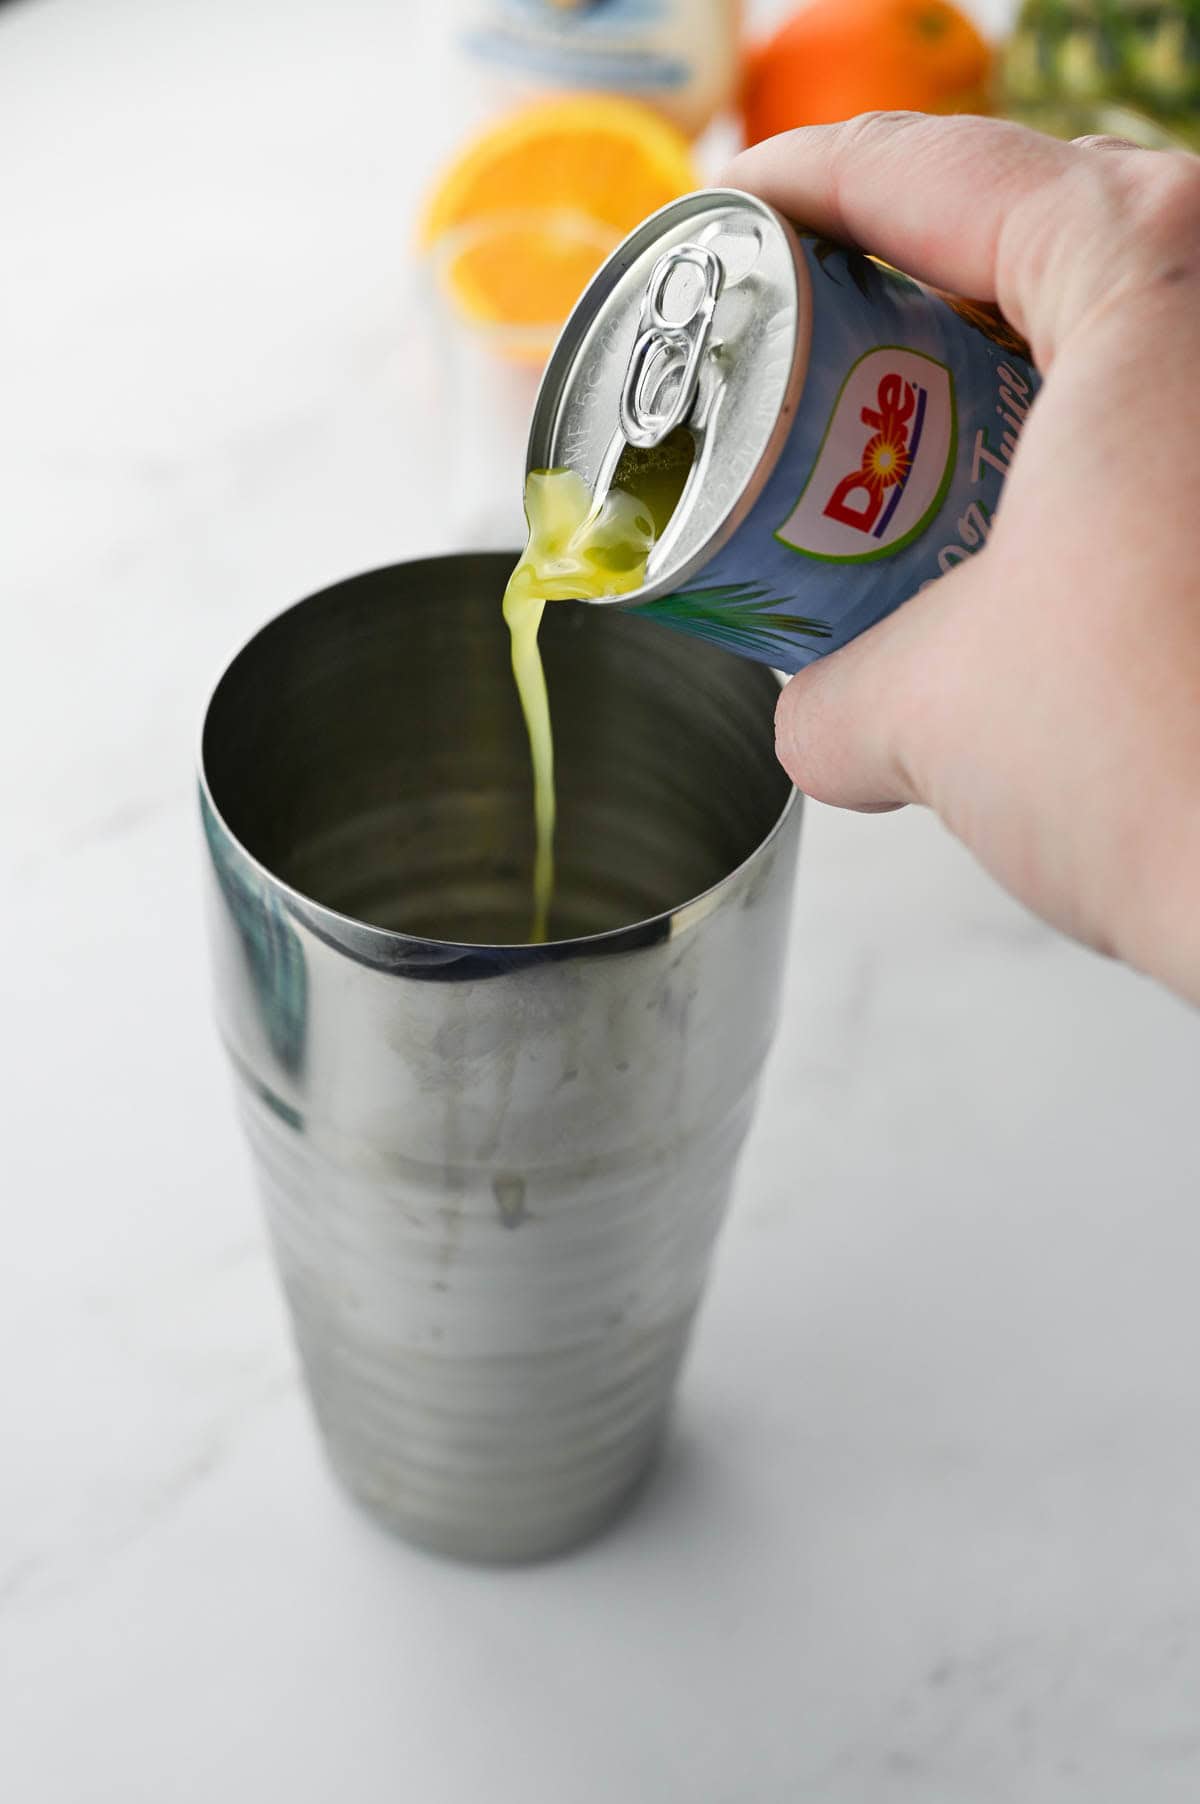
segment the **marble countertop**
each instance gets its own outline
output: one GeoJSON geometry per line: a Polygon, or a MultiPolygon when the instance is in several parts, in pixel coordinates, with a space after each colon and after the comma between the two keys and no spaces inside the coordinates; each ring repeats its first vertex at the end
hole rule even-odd
{"type": "Polygon", "coordinates": [[[1147,983],[1069,946],[1006,900],[926,815],[857,819],[812,808],[804,842],[785,1019],[660,1477],[621,1526],[578,1556],[535,1571],[482,1572],[439,1563],[388,1539],[345,1502],[323,1467],[303,1397],[209,1013],[190,769],[204,691],[231,646],[286,601],[352,570],[514,527],[496,427],[448,496],[431,468],[471,407],[501,404],[433,318],[408,259],[414,196],[456,127],[442,23],[418,46],[406,2],[40,0],[0,10],[0,396],[4,657],[4,1248],[0,1271],[0,1775],[19,1804],[258,1804],[258,1800],[691,1804],[1192,1804],[1200,1794],[1200,1200],[1196,1016],[1147,983]]]}

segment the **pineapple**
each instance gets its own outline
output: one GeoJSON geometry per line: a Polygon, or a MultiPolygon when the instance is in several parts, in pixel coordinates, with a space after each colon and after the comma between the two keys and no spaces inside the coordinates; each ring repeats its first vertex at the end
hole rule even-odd
{"type": "Polygon", "coordinates": [[[1155,147],[1170,142],[1200,146],[1200,0],[1025,0],[1004,56],[1004,86],[1008,112],[1066,136],[1091,131],[1112,131],[1155,147]]]}

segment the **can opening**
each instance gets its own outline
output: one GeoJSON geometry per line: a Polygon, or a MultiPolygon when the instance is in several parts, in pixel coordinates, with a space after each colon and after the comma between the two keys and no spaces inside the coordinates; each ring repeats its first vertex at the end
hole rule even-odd
{"type": "Polygon", "coordinates": [[[612,479],[612,487],[631,495],[645,506],[652,517],[655,543],[661,539],[681,499],[696,458],[696,441],[687,426],[678,426],[656,446],[643,448],[627,444],[621,454],[612,479]]]}
{"type": "Polygon", "coordinates": [[[804,254],[792,228],[765,203],[737,190],[703,190],[672,203],[638,227],[595,277],[564,330],[546,369],[531,425],[525,470],[568,468],[577,472],[593,496],[655,494],[655,534],[642,584],[594,599],[635,607],[687,587],[749,515],[780,455],[806,378],[811,320],[811,294],[804,254]],[[663,466],[644,457],[670,438],[671,446],[663,466]]]}

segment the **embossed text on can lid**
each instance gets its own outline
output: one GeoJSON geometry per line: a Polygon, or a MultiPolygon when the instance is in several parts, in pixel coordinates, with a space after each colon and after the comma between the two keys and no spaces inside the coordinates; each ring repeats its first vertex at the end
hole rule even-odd
{"type": "Polygon", "coordinates": [[[812,300],[794,232],[772,208],[742,191],[713,189],[696,192],[664,207],[634,231],[599,270],[563,328],[538,392],[527,451],[527,469],[570,467],[592,487],[607,486],[625,444],[652,445],[682,421],[695,443],[694,463],[671,522],[650,556],[645,587],[618,599],[626,607],[689,580],[736,530],[763,486],[788,434],[806,371],[812,300]]]}

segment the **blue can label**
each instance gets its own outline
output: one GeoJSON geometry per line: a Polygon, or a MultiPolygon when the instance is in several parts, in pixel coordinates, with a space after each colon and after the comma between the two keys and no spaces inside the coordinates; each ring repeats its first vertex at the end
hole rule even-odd
{"type": "Polygon", "coordinates": [[[990,309],[942,298],[860,253],[807,236],[801,240],[812,293],[812,328],[807,370],[795,421],[781,455],[753,509],[731,540],[707,564],[697,586],[643,603],[637,611],[789,672],[846,643],[985,544],[1014,446],[1040,381],[1021,342],[990,309]]]}

